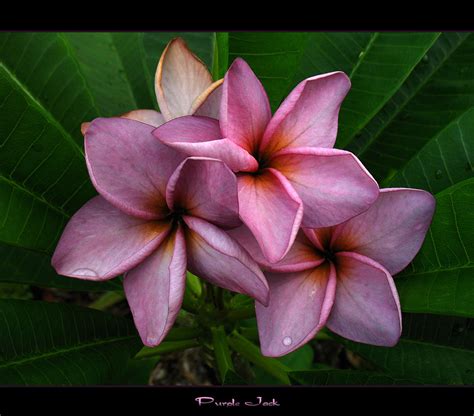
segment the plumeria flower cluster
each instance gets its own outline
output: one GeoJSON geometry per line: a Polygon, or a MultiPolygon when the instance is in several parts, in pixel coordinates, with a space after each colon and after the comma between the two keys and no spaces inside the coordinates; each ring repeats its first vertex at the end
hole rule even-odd
{"type": "Polygon", "coordinates": [[[281,356],[299,348],[325,326],[340,335],[355,341],[384,346],[396,345],[401,333],[401,310],[393,276],[407,266],[420,249],[434,213],[435,201],[431,194],[417,189],[381,189],[356,156],[349,152],[333,148],[337,134],[339,109],[350,88],[350,81],[343,72],[335,72],[314,76],[299,83],[272,116],[266,91],[247,63],[239,57],[233,62],[223,79],[214,82],[207,68],[187,47],[182,39],[175,39],[168,44],[159,61],[155,79],[156,94],[161,113],[154,110],[134,110],[119,117],[96,119],[83,125],[87,169],[99,195],[88,202],[70,219],[51,261],[59,274],[77,278],[101,281],[124,274],[124,289],[136,326],[145,346],[156,346],[165,338],[175,321],[183,300],[187,270],[217,286],[254,298],[262,354],[269,356],[281,356]]]}

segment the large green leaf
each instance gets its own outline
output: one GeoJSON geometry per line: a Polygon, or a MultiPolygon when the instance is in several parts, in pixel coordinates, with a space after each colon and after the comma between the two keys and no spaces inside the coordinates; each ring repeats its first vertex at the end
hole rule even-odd
{"type": "Polygon", "coordinates": [[[437,193],[461,181],[474,176],[474,106],[452,122],[410,159],[396,175],[386,182],[387,186],[396,187],[411,187],[424,189],[432,193],[437,193]]]}
{"type": "Polygon", "coordinates": [[[360,134],[360,135],[348,149],[355,151],[370,171],[381,181],[391,170],[397,170],[428,141],[464,112],[474,105],[474,80],[471,75],[474,70],[474,35],[467,33],[444,33],[438,40],[393,98],[360,134]]]}
{"type": "Polygon", "coordinates": [[[272,109],[275,110],[290,88],[293,75],[297,69],[303,53],[308,34],[304,33],[299,33],[245,32],[229,33],[229,66],[235,58],[240,57],[246,60],[263,84],[269,97],[272,109]]]}
{"type": "Polygon", "coordinates": [[[297,75],[302,78],[326,72],[341,70],[346,72],[351,77],[352,87],[341,108],[337,146],[344,147],[370,120],[380,109],[396,92],[439,35],[438,33],[391,33],[384,32],[355,34],[347,33],[315,33],[311,35],[306,47],[306,57],[297,75]]]}
{"type": "Polygon", "coordinates": [[[474,266],[474,235],[472,231],[474,224],[474,179],[468,179],[441,192],[436,196],[437,202],[436,212],[431,226],[428,232],[424,245],[411,265],[397,277],[396,282],[400,294],[402,308],[406,311],[419,312],[442,313],[457,315],[474,316],[474,306],[472,301],[474,294],[474,286],[472,282],[474,266]]]}
{"type": "Polygon", "coordinates": [[[393,377],[411,380],[421,383],[432,384],[472,384],[474,380],[474,324],[472,319],[416,314],[403,314],[403,331],[402,338],[395,347],[376,347],[368,345],[355,343],[343,340],[347,347],[356,352],[377,366],[379,370],[393,377]]]}
{"type": "Polygon", "coordinates": [[[0,349],[0,384],[59,384],[64,385],[113,383],[127,364],[128,359],[140,348],[140,342],[131,321],[101,312],[72,305],[34,301],[0,300],[0,334],[2,341],[0,349]]]}
{"type": "Polygon", "coordinates": [[[167,43],[175,37],[180,36],[184,38],[192,50],[210,67],[212,50],[212,34],[207,32],[197,33],[153,33],[67,33],[61,35],[70,46],[71,54],[76,58],[78,65],[89,88],[101,116],[112,116],[139,108],[157,108],[154,84],[155,71],[160,57],[167,43]]]}

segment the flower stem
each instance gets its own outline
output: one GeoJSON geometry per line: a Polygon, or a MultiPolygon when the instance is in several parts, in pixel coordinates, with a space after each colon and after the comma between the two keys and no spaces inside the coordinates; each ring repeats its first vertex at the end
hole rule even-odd
{"type": "Polygon", "coordinates": [[[113,291],[105,293],[89,305],[89,307],[94,309],[103,311],[107,309],[125,299],[125,296],[123,292],[118,292],[113,291]]]}
{"type": "Polygon", "coordinates": [[[135,357],[137,359],[141,359],[148,358],[161,355],[165,353],[173,352],[187,349],[199,346],[200,344],[197,339],[190,339],[192,340],[172,341],[166,341],[157,346],[152,348],[144,347],[139,351],[135,357]]]}

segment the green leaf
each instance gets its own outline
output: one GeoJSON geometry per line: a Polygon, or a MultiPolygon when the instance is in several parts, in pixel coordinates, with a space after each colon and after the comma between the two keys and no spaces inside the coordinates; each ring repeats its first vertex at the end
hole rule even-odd
{"type": "Polygon", "coordinates": [[[351,140],[370,120],[396,92],[439,35],[438,33],[374,33],[365,48],[360,54],[357,62],[349,74],[352,84],[351,89],[342,106],[339,123],[338,146],[345,147],[351,140]]]}
{"type": "Polygon", "coordinates": [[[78,128],[83,117],[92,117],[93,104],[74,63],[67,55],[67,49],[60,37],[55,34],[1,33],[0,38],[0,128],[2,134],[0,158],[0,242],[44,253],[51,253],[70,214],[85,201],[95,194],[88,177],[83,157],[80,132],[74,135],[69,132],[78,128]]]}
{"type": "Polygon", "coordinates": [[[394,187],[411,187],[424,189],[432,193],[437,193],[461,181],[474,176],[474,125],[474,108],[471,108],[447,126],[435,137],[428,142],[412,159],[408,161],[398,173],[387,182],[387,186],[394,187]]]}
{"type": "Polygon", "coordinates": [[[143,359],[151,357],[155,357],[165,353],[177,351],[199,346],[200,344],[197,338],[201,335],[201,328],[185,327],[173,327],[170,331],[163,342],[156,347],[144,347],[139,351],[135,357],[137,359],[143,359]]]}
{"type": "Polygon", "coordinates": [[[228,337],[228,342],[232,349],[257,366],[261,368],[277,379],[281,383],[286,384],[290,384],[287,372],[291,369],[276,359],[263,356],[258,347],[239,334],[235,332],[228,337]]]}
{"type": "MultiPolygon", "coordinates": [[[[308,344],[286,355],[285,355],[276,359],[288,368],[288,374],[291,379],[291,374],[296,371],[303,371],[313,367],[314,352],[312,347],[308,344]]],[[[280,381],[268,373],[257,367],[254,370],[256,377],[256,384],[273,385],[281,384],[280,381]]]]}
{"type": "Polygon", "coordinates": [[[194,339],[188,339],[190,340],[169,341],[165,341],[156,347],[143,347],[141,351],[134,357],[137,359],[141,359],[160,356],[160,355],[171,352],[179,351],[191,348],[198,347],[200,344],[198,340],[194,339]]]}
{"type": "Polygon", "coordinates": [[[0,359],[0,384],[23,384],[27,385],[44,384],[70,385],[79,384],[98,384],[111,383],[118,377],[132,355],[139,349],[140,343],[133,325],[131,321],[101,312],[66,304],[13,300],[0,300],[0,332],[2,340],[0,359]]]}
{"type": "Polygon", "coordinates": [[[315,32],[309,34],[299,66],[292,80],[292,84],[295,85],[302,80],[319,74],[337,71],[342,71],[349,75],[358,62],[360,54],[364,51],[372,36],[370,32],[357,32],[353,33],[347,32],[342,33],[334,32],[315,32]]]}
{"type": "Polygon", "coordinates": [[[472,273],[474,269],[473,253],[474,249],[474,235],[472,231],[474,224],[474,179],[468,179],[443,191],[436,196],[437,202],[436,212],[424,244],[413,262],[395,279],[399,293],[403,310],[413,312],[445,313],[453,315],[474,316],[472,273]]]}
{"type": "Polygon", "coordinates": [[[451,122],[474,105],[474,81],[471,75],[474,70],[472,55],[474,51],[474,35],[467,33],[444,33],[439,38],[397,93],[392,99],[366,127],[348,148],[356,153],[377,179],[381,180],[386,177],[391,169],[397,170],[421,148],[429,140],[435,136],[451,122]]]}
{"type": "Polygon", "coordinates": [[[439,35],[438,33],[381,33],[314,33],[310,34],[298,72],[294,79],[293,85],[302,79],[322,73],[337,71],[343,71],[350,76],[352,84],[351,90],[343,103],[340,114],[337,147],[345,147],[396,92],[439,35]]]}
{"type": "Polygon", "coordinates": [[[89,86],[100,115],[105,116],[113,116],[139,108],[157,108],[154,84],[155,73],[161,54],[169,41],[177,36],[183,37],[193,52],[197,54],[209,66],[211,59],[213,34],[204,32],[200,33],[105,33],[82,33],[66,33],[61,35],[70,46],[71,55],[75,58],[86,82],[89,86]]]}
{"type": "Polygon", "coordinates": [[[320,370],[300,371],[293,371],[288,373],[291,379],[295,381],[297,384],[308,385],[400,385],[398,384],[406,385],[419,384],[415,381],[401,378],[397,378],[389,375],[377,372],[354,370],[324,369],[320,370]]]}
{"type": "Polygon", "coordinates": [[[226,382],[228,372],[235,372],[230,352],[227,341],[227,336],[223,326],[211,328],[213,348],[214,348],[215,361],[216,361],[219,378],[222,384],[225,384],[226,382]]]}
{"type": "Polygon", "coordinates": [[[262,82],[269,97],[272,109],[275,110],[286,95],[291,87],[292,77],[299,65],[308,36],[308,34],[304,33],[239,32],[229,34],[229,66],[237,56],[245,59],[257,76],[262,82]]]}
{"type": "Polygon", "coordinates": [[[90,308],[103,311],[120,302],[125,300],[125,293],[121,291],[121,292],[110,291],[105,293],[89,305],[87,306],[90,308]]]}
{"type": "Polygon", "coordinates": [[[224,77],[229,65],[229,34],[226,32],[218,32],[214,34],[213,51],[212,72],[214,81],[220,79],[224,77]]]}
{"type": "Polygon", "coordinates": [[[474,380],[474,324],[472,319],[444,316],[413,314],[403,314],[403,332],[401,340],[395,347],[378,347],[341,340],[349,349],[359,354],[377,366],[379,370],[394,377],[413,380],[417,382],[428,384],[472,384],[474,380]]]}

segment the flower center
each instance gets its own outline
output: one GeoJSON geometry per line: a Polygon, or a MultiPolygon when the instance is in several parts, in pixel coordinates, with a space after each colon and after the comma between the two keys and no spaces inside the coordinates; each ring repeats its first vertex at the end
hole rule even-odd
{"type": "Polygon", "coordinates": [[[335,261],[336,252],[330,249],[328,249],[326,248],[324,252],[320,254],[322,254],[326,260],[334,263],[335,261]]]}
{"type": "Polygon", "coordinates": [[[270,167],[270,161],[267,155],[261,154],[257,151],[252,154],[255,159],[257,160],[258,164],[258,169],[255,171],[249,173],[253,176],[259,176],[263,173],[265,169],[270,167]]]}
{"type": "Polygon", "coordinates": [[[187,210],[183,207],[177,206],[179,207],[174,207],[173,211],[169,214],[170,218],[173,223],[177,223],[181,221],[183,215],[187,215],[187,210]]]}

